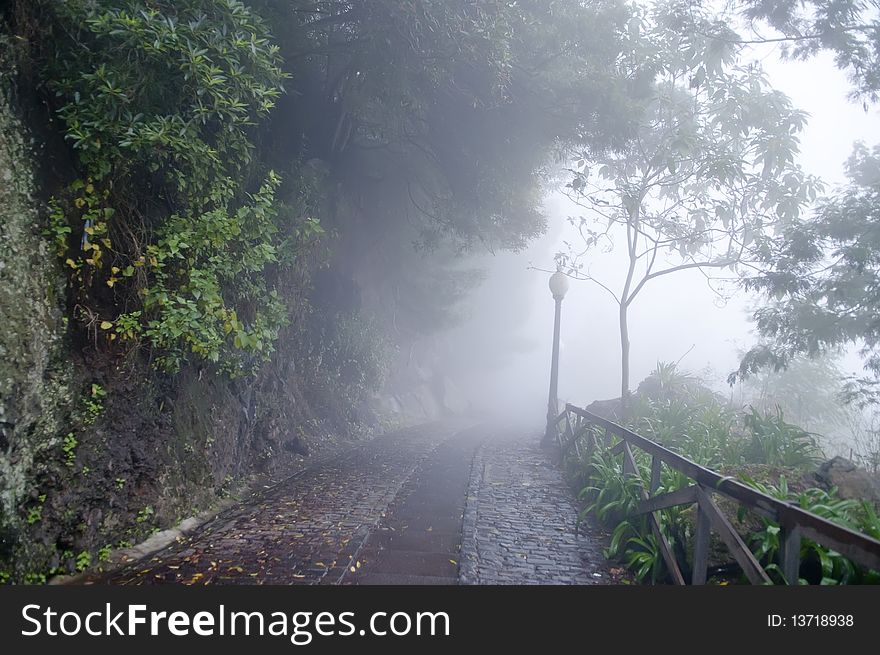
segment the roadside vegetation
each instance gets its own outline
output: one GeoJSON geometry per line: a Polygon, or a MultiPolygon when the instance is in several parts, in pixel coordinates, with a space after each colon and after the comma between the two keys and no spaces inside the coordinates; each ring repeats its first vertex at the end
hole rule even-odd
{"type": "MultiPolygon", "coordinates": [[[[722,474],[734,477],[755,489],[875,538],[880,537],[878,509],[869,499],[843,498],[835,487],[822,487],[814,472],[824,459],[819,436],[787,421],[782,409],[763,411],[751,406],[735,407],[692,376],[680,372],[674,364],[660,364],[630,398],[630,418],[624,423],[633,431],[722,474]]],[[[580,520],[591,517],[612,534],[607,556],[621,561],[643,583],[664,583],[669,575],[646,515],[635,516],[640,487],[649,488],[651,458],[636,449],[634,456],[639,469],[637,475],[623,473],[623,454],[615,455],[600,447],[586,460],[569,451],[563,464],[584,506],[580,520]]],[[[879,572],[863,570],[839,554],[804,538],[801,547],[800,584],[880,584],[879,572]]],[[[732,503],[721,502],[731,521],[775,583],[785,584],[779,563],[780,526],[732,503]]],[[[694,554],[687,549],[693,541],[696,521],[695,506],[671,508],[657,512],[661,529],[671,546],[679,566],[688,580],[694,554]]],[[[711,542],[709,583],[729,584],[740,582],[739,568],[722,545],[711,542]]],[[[690,485],[687,476],[664,466],[657,494],[668,493],[690,485]]]]}

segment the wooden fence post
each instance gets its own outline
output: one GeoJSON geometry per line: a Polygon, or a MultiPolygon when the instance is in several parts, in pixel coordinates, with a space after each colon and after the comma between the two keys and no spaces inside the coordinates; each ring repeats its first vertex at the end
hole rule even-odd
{"type": "Polygon", "coordinates": [[[783,574],[788,585],[799,585],[799,579],[801,536],[800,530],[795,526],[790,527],[783,527],[781,533],[780,554],[783,574]]]}
{"type": "Polygon", "coordinates": [[[652,495],[655,493],[659,486],[661,478],[661,472],[662,460],[655,455],[652,457],[651,472],[649,493],[652,495]]]}
{"type": "Polygon", "coordinates": [[[710,529],[710,520],[703,508],[701,503],[698,501],[696,507],[697,511],[696,528],[694,547],[694,559],[691,585],[705,585],[707,577],[709,547],[710,529]]]}

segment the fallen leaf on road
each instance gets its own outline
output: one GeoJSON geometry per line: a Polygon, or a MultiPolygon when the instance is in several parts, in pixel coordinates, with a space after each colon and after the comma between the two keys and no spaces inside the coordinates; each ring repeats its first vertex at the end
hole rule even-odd
{"type": "Polygon", "coordinates": [[[194,574],[187,584],[194,584],[204,577],[203,573],[199,572],[194,574]]]}

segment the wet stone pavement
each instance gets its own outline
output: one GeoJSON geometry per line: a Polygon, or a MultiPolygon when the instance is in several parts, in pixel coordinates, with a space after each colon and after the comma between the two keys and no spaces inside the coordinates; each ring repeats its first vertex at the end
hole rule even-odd
{"type": "Polygon", "coordinates": [[[281,484],[225,512],[196,532],[149,558],[132,562],[89,583],[123,584],[611,584],[619,582],[621,572],[601,555],[608,536],[590,528],[576,532],[577,507],[558,469],[538,446],[538,436],[511,429],[436,423],[387,434],[306,469],[281,484]]]}
{"type": "Polygon", "coordinates": [[[623,571],[606,560],[602,552],[608,542],[608,535],[586,522],[576,528],[579,511],[559,469],[539,446],[539,437],[532,435],[525,437],[512,430],[501,430],[480,445],[473,460],[467,506],[464,517],[460,582],[464,584],[615,584],[626,578],[623,571]]]}

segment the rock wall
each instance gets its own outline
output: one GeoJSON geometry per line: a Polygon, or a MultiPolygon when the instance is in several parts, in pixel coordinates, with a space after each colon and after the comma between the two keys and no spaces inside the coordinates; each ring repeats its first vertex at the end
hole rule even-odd
{"type": "MultiPolygon", "coordinates": [[[[18,537],[27,518],[19,517],[19,507],[30,491],[29,483],[45,454],[60,447],[66,419],[72,405],[71,368],[63,357],[62,340],[64,328],[61,310],[64,286],[54,256],[41,234],[40,203],[36,200],[32,141],[13,108],[11,82],[4,57],[0,56],[0,64],[6,72],[0,80],[0,222],[3,228],[3,246],[0,250],[0,560],[20,546],[18,537]]],[[[36,508],[30,519],[36,523],[36,508]]]]}
{"type": "Polygon", "coordinates": [[[840,456],[836,456],[820,465],[815,474],[817,482],[825,488],[836,488],[841,498],[848,499],[867,500],[880,509],[880,476],[857,466],[852,462],[840,456]]]}
{"type": "Polygon", "coordinates": [[[335,447],[338,440],[322,431],[299,390],[304,383],[294,363],[298,355],[280,346],[277,358],[254,379],[232,381],[205,370],[190,368],[173,377],[158,374],[149,365],[149,353],[113,353],[101,348],[87,330],[72,322],[61,264],[46,235],[46,182],[37,180],[36,164],[53,158],[31,137],[15,99],[16,87],[0,34],[0,208],[4,247],[0,249],[0,582],[41,583],[55,574],[73,573],[106,558],[112,549],[125,547],[210,506],[237,489],[244,490],[256,474],[284,474],[305,463],[305,455],[335,447]]]}

